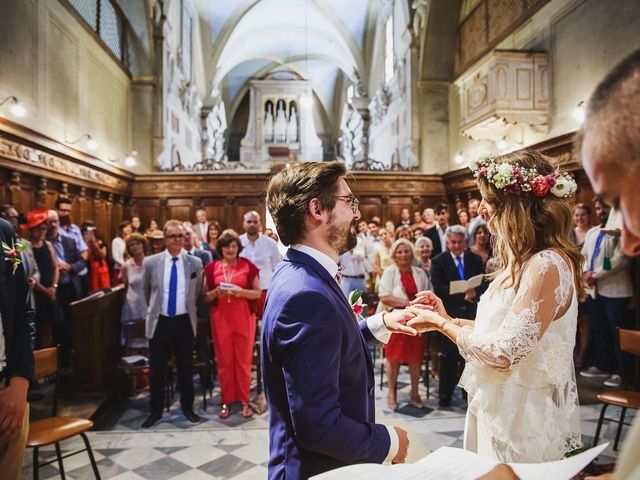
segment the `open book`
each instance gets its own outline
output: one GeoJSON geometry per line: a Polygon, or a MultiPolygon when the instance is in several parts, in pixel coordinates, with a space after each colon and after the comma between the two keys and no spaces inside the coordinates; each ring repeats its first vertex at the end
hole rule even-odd
{"type": "Polygon", "coordinates": [[[469,289],[473,289],[479,287],[482,283],[483,279],[485,275],[481,274],[473,277],[467,280],[459,280],[450,282],[450,295],[465,293],[469,289]]]}
{"type": "MultiPolygon", "coordinates": [[[[313,480],[341,480],[347,478],[351,480],[387,480],[391,478],[395,480],[417,480],[421,479],[438,480],[474,480],[489,472],[499,462],[466,450],[448,447],[442,447],[414,464],[391,465],[369,464],[358,464],[341,468],[313,477],[313,480]]],[[[574,456],[557,461],[533,464],[517,463],[508,464],[521,480],[543,480],[547,479],[562,480],[569,480],[581,471],[607,447],[607,443],[592,448],[574,456]]]]}

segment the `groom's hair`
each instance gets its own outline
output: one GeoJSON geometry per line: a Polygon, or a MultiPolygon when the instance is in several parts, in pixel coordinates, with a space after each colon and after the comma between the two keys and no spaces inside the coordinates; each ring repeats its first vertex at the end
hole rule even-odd
{"type": "Polygon", "coordinates": [[[322,208],[330,211],[335,208],[338,183],[339,179],[345,176],[346,170],[343,164],[336,162],[306,162],[289,165],[270,180],[267,188],[266,201],[267,207],[274,221],[277,233],[285,246],[300,243],[305,234],[305,219],[307,215],[309,202],[313,199],[318,199],[322,208]]]}

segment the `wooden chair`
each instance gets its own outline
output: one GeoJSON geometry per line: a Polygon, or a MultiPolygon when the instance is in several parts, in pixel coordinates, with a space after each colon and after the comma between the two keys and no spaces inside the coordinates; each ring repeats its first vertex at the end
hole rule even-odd
{"type": "MultiPolygon", "coordinates": [[[[630,423],[624,421],[626,412],[628,408],[638,410],[640,407],[640,392],[628,390],[614,390],[597,394],[597,398],[603,403],[593,442],[593,446],[598,444],[601,428],[604,420],[613,421],[617,421],[618,426],[613,449],[617,451],[623,425],[630,425],[630,423]],[[609,405],[618,406],[622,408],[619,419],[605,418],[605,411],[609,405]]],[[[620,329],[619,332],[621,350],[636,355],[640,355],[640,331],[620,329]]]]}
{"type": "Polygon", "coordinates": [[[117,366],[123,378],[127,380],[127,384],[126,388],[129,394],[134,394],[147,388],[149,382],[148,378],[149,374],[149,350],[148,343],[145,332],[145,321],[142,319],[132,322],[122,323],[122,335],[124,342],[122,353],[123,356],[136,355],[141,355],[147,358],[147,361],[143,364],[126,365],[123,361],[117,366]]]}
{"type": "Polygon", "coordinates": [[[93,427],[93,422],[87,419],[57,416],[59,381],[57,373],[58,369],[58,346],[34,351],[35,369],[34,379],[39,380],[46,377],[55,376],[55,383],[51,417],[30,423],[27,447],[33,449],[33,479],[38,480],[39,476],[39,467],[58,461],[61,479],[65,478],[63,459],[86,450],[88,454],[96,479],[101,479],[89,441],[85,433],[93,427]],[[84,442],[85,448],[65,455],[61,455],[60,442],[79,434],[84,442]],[[38,454],[40,448],[54,443],[56,454],[56,459],[40,464],[38,454]]]}

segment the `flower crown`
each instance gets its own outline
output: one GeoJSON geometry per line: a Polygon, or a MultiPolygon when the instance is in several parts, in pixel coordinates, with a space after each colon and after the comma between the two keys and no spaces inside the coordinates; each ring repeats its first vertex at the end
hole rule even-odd
{"type": "Polygon", "coordinates": [[[577,183],[566,173],[555,172],[545,175],[539,174],[536,169],[525,168],[507,163],[498,163],[494,157],[485,157],[472,161],[469,166],[475,178],[484,177],[498,189],[504,190],[506,194],[519,195],[523,192],[532,192],[537,196],[541,197],[550,192],[557,197],[564,198],[573,194],[577,189],[577,183]]]}

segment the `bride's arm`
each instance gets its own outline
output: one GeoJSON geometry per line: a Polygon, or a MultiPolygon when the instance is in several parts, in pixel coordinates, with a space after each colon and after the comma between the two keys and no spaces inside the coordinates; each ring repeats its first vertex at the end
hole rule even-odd
{"type": "MultiPolygon", "coordinates": [[[[466,326],[456,332],[455,340],[463,357],[470,363],[476,362],[500,369],[509,369],[521,362],[535,348],[551,322],[566,312],[573,292],[573,276],[565,261],[557,253],[546,252],[533,257],[523,274],[517,294],[512,305],[500,327],[495,332],[481,334],[466,326]]],[[[445,327],[445,332],[453,327],[445,327]]]]}

